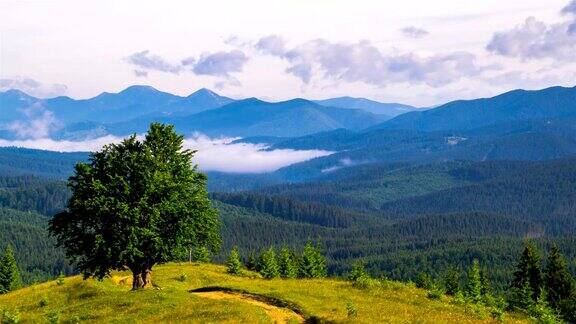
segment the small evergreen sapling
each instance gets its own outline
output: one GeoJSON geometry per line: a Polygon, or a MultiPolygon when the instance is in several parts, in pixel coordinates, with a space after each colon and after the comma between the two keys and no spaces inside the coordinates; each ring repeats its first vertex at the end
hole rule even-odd
{"type": "Polygon", "coordinates": [[[279,260],[279,273],[282,278],[296,278],[298,274],[298,266],[295,253],[287,247],[283,247],[280,251],[279,260]]]}
{"type": "Polygon", "coordinates": [[[279,268],[277,260],[276,253],[273,247],[271,247],[262,253],[261,258],[260,272],[264,278],[268,279],[277,278],[279,275],[279,268]]]}
{"type": "Polygon", "coordinates": [[[233,274],[240,274],[242,269],[242,263],[240,258],[240,254],[237,247],[233,247],[233,248],[230,253],[229,257],[227,261],[227,269],[228,273],[233,274]]]}
{"type": "Polygon", "coordinates": [[[14,290],[20,288],[22,283],[20,274],[13,250],[11,245],[8,245],[0,262],[0,294],[9,292],[14,290]]]}

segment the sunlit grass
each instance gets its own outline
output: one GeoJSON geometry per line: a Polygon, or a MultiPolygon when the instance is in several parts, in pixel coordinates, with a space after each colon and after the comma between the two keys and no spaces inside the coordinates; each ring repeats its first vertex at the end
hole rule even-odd
{"type": "MultiPolygon", "coordinates": [[[[257,306],[238,300],[215,300],[194,295],[190,290],[210,286],[225,287],[280,299],[290,303],[309,317],[313,316],[327,320],[362,322],[366,323],[385,322],[458,322],[493,321],[488,310],[467,305],[458,305],[446,297],[439,301],[427,299],[425,291],[397,282],[386,282],[381,288],[366,290],[354,288],[349,282],[331,279],[289,280],[276,279],[266,281],[255,274],[246,272],[246,276],[234,276],[227,274],[223,266],[208,264],[168,264],[154,268],[153,281],[158,288],[132,292],[129,280],[121,280],[129,273],[115,273],[112,278],[101,281],[83,280],[78,276],[67,278],[62,286],[53,281],[33,286],[0,296],[0,308],[12,313],[18,313],[22,322],[47,322],[49,316],[56,314],[63,323],[80,321],[105,322],[225,322],[266,323],[270,321],[264,310],[257,306]]],[[[510,322],[520,321],[509,315],[505,318],[510,322]]]]}

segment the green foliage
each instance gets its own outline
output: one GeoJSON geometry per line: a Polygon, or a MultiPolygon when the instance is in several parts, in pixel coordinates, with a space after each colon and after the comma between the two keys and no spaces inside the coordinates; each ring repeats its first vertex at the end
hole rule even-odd
{"type": "Polygon", "coordinates": [[[445,293],[441,288],[437,287],[435,287],[427,293],[427,298],[436,300],[440,300],[445,293]]]}
{"type": "Polygon", "coordinates": [[[447,295],[453,296],[460,291],[460,275],[459,271],[455,268],[451,267],[446,270],[444,274],[443,281],[444,287],[447,295]]]}
{"type": "Polygon", "coordinates": [[[542,279],[541,264],[539,252],[536,247],[531,241],[526,241],[524,250],[516,268],[511,286],[525,291],[526,287],[524,287],[527,281],[532,292],[532,299],[536,301],[541,292],[543,280],[542,279]]]}
{"type": "Polygon", "coordinates": [[[555,243],[550,250],[546,267],[544,271],[544,285],[547,293],[548,301],[553,308],[558,308],[561,301],[570,297],[573,287],[573,279],[568,269],[566,260],[555,243]]]}
{"type": "Polygon", "coordinates": [[[56,324],[60,323],[60,312],[53,310],[48,313],[46,317],[49,324],[56,324]]]}
{"type": "Polygon", "coordinates": [[[19,270],[16,261],[12,247],[8,245],[4,252],[2,259],[0,259],[0,294],[8,292],[20,288],[22,284],[19,270]]]}
{"type": "Polygon", "coordinates": [[[352,281],[356,281],[364,277],[369,277],[369,276],[365,270],[364,263],[361,261],[355,261],[352,266],[352,268],[349,274],[348,275],[348,280],[352,281]]]}
{"type": "Polygon", "coordinates": [[[251,251],[249,255],[248,256],[246,263],[246,268],[251,271],[258,271],[258,261],[257,259],[254,251],[251,251]]]}
{"type": "Polygon", "coordinates": [[[17,312],[11,312],[7,310],[2,310],[2,315],[0,319],[0,323],[3,324],[16,324],[20,322],[20,314],[17,312]]]}
{"type": "Polygon", "coordinates": [[[193,259],[194,261],[203,263],[207,263],[211,261],[211,257],[210,250],[205,246],[200,246],[195,249],[194,248],[193,259]]]}
{"type": "Polygon", "coordinates": [[[302,256],[300,264],[300,272],[299,276],[305,278],[319,278],[327,276],[326,260],[320,251],[320,248],[314,247],[310,241],[308,241],[303,250],[302,256]]]}
{"type": "Polygon", "coordinates": [[[42,297],[39,303],[39,307],[46,307],[49,303],[49,301],[47,297],[45,296],[43,297],[42,297]]]}
{"type": "Polygon", "coordinates": [[[346,307],[347,313],[347,317],[350,318],[356,318],[358,315],[358,311],[356,307],[351,302],[347,302],[346,307]]]}
{"type": "Polygon", "coordinates": [[[269,279],[275,278],[279,276],[279,268],[275,251],[273,247],[266,250],[261,254],[260,261],[260,269],[259,271],[264,278],[269,279]]]}
{"type": "Polygon", "coordinates": [[[56,281],[57,285],[59,285],[60,286],[65,284],[65,277],[63,273],[60,273],[56,281]]]}
{"type": "Polygon", "coordinates": [[[481,302],[483,298],[483,289],[481,272],[479,263],[477,259],[474,259],[472,265],[468,271],[467,278],[465,289],[466,297],[470,300],[475,303],[481,302]]]}
{"type": "Polygon", "coordinates": [[[422,273],[419,273],[414,282],[415,282],[416,287],[429,290],[434,288],[436,286],[433,278],[428,274],[424,272],[420,272],[422,273]]]}
{"type": "Polygon", "coordinates": [[[80,163],[76,166],[74,175],[69,180],[72,196],[65,211],[56,215],[50,222],[50,230],[57,238],[59,245],[65,248],[67,255],[75,262],[86,277],[102,278],[114,270],[128,268],[134,273],[133,289],[149,285],[149,273],[154,265],[180,258],[182,251],[191,246],[208,246],[215,248],[219,243],[219,223],[216,210],[212,208],[206,190],[206,176],[198,172],[192,164],[193,151],[183,150],[183,136],[176,134],[173,127],[152,123],[143,142],[132,136],[117,144],[106,145],[101,151],[91,154],[89,163],[80,163]]]}
{"type": "Polygon", "coordinates": [[[177,278],[178,281],[182,282],[186,282],[188,279],[188,275],[185,273],[181,273],[177,278]]]}
{"type": "Polygon", "coordinates": [[[227,264],[227,272],[231,274],[235,274],[237,275],[241,273],[242,267],[242,263],[240,258],[240,254],[237,247],[234,247],[231,251],[226,264],[227,264]]]}
{"type": "Polygon", "coordinates": [[[298,275],[298,261],[294,251],[285,246],[280,249],[280,251],[278,263],[280,276],[283,278],[296,278],[298,275]]]}

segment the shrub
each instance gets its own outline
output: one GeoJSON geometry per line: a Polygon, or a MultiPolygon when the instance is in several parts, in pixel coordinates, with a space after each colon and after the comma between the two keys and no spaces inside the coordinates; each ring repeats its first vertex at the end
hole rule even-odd
{"type": "Polygon", "coordinates": [[[11,313],[11,312],[7,310],[3,310],[2,312],[1,323],[4,324],[15,324],[20,322],[20,317],[18,313],[17,312],[11,313]]]}
{"type": "Polygon", "coordinates": [[[202,263],[208,263],[211,261],[211,257],[210,252],[208,248],[204,246],[199,246],[201,247],[197,247],[194,251],[193,258],[194,261],[202,263]]]}
{"type": "Polygon", "coordinates": [[[189,276],[185,273],[181,273],[177,278],[178,281],[183,282],[187,281],[188,277],[189,276]]]}
{"type": "Polygon", "coordinates": [[[361,261],[355,261],[350,272],[348,275],[348,280],[353,281],[355,281],[362,277],[369,276],[366,272],[364,267],[364,263],[361,261]]]}
{"type": "Polygon", "coordinates": [[[440,300],[444,294],[444,291],[441,289],[437,287],[428,292],[427,297],[430,299],[436,300],[440,300]]]}
{"type": "Polygon", "coordinates": [[[47,314],[47,322],[51,324],[58,324],[60,321],[60,313],[57,311],[52,311],[47,314]]]}
{"type": "Polygon", "coordinates": [[[47,306],[49,302],[48,303],[48,299],[45,295],[44,297],[42,297],[39,303],[39,307],[43,307],[47,306]]]}
{"type": "Polygon", "coordinates": [[[347,302],[346,308],[347,310],[347,314],[348,318],[353,318],[357,317],[357,313],[358,313],[356,308],[351,302],[347,302]]]}
{"type": "Polygon", "coordinates": [[[241,273],[242,265],[242,263],[240,259],[240,255],[237,247],[235,245],[231,251],[229,257],[227,261],[227,272],[231,274],[236,274],[236,275],[241,273]]]}
{"type": "Polygon", "coordinates": [[[435,286],[433,278],[429,275],[426,273],[422,272],[420,273],[419,273],[414,282],[417,288],[427,289],[429,290],[434,288],[435,286]]]}
{"type": "Polygon", "coordinates": [[[63,273],[61,271],[56,281],[57,285],[62,286],[60,285],[64,285],[65,281],[65,277],[63,273]]]}
{"type": "Polygon", "coordinates": [[[459,290],[460,292],[460,274],[457,269],[453,268],[455,267],[450,267],[446,272],[444,275],[444,285],[446,292],[447,295],[454,296],[459,290]]]}

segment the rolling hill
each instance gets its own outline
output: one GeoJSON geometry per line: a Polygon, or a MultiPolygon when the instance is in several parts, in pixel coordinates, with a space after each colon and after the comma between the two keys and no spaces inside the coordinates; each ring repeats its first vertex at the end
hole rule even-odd
{"type": "Polygon", "coordinates": [[[519,121],[540,120],[567,118],[576,118],[576,87],[571,88],[559,87],[552,87],[535,91],[515,90],[490,98],[454,101],[433,109],[407,113],[373,127],[375,129],[406,129],[424,131],[464,131],[494,125],[519,121]]]}
{"type": "MultiPolygon", "coordinates": [[[[360,130],[383,121],[382,117],[363,111],[352,109],[325,107],[303,99],[296,99],[275,103],[267,102],[254,98],[249,98],[231,103],[222,107],[183,117],[169,117],[157,119],[162,122],[173,124],[179,132],[189,135],[198,132],[211,136],[245,137],[258,136],[267,136],[290,137],[307,135],[319,132],[343,128],[360,130]]],[[[121,135],[134,131],[140,132],[146,130],[150,121],[139,119],[124,123],[111,124],[107,127],[111,133],[121,135]]]]}
{"type": "MultiPolygon", "coordinates": [[[[5,319],[17,315],[23,322],[40,322],[53,319],[64,322],[176,322],[184,321],[195,323],[214,322],[279,323],[356,322],[360,323],[391,322],[491,322],[490,308],[457,302],[448,296],[435,301],[427,297],[427,292],[399,282],[383,280],[380,288],[362,289],[353,287],[352,283],[334,279],[261,279],[258,274],[246,271],[243,276],[227,275],[225,267],[211,264],[167,264],[154,268],[154,283],[159,288],[133,292],[129,291],[129,275],[125,273],[114,273],[112,277],[101,281],[83,280],[78,276],[65,278],[59,282],[53,281],[29,287],[0,296],[0,303],[3,307],[5,319]]],[[[519,323],[528,321],[519,315],[509,313],[505,315],[508,322],[519,323]]]]}

